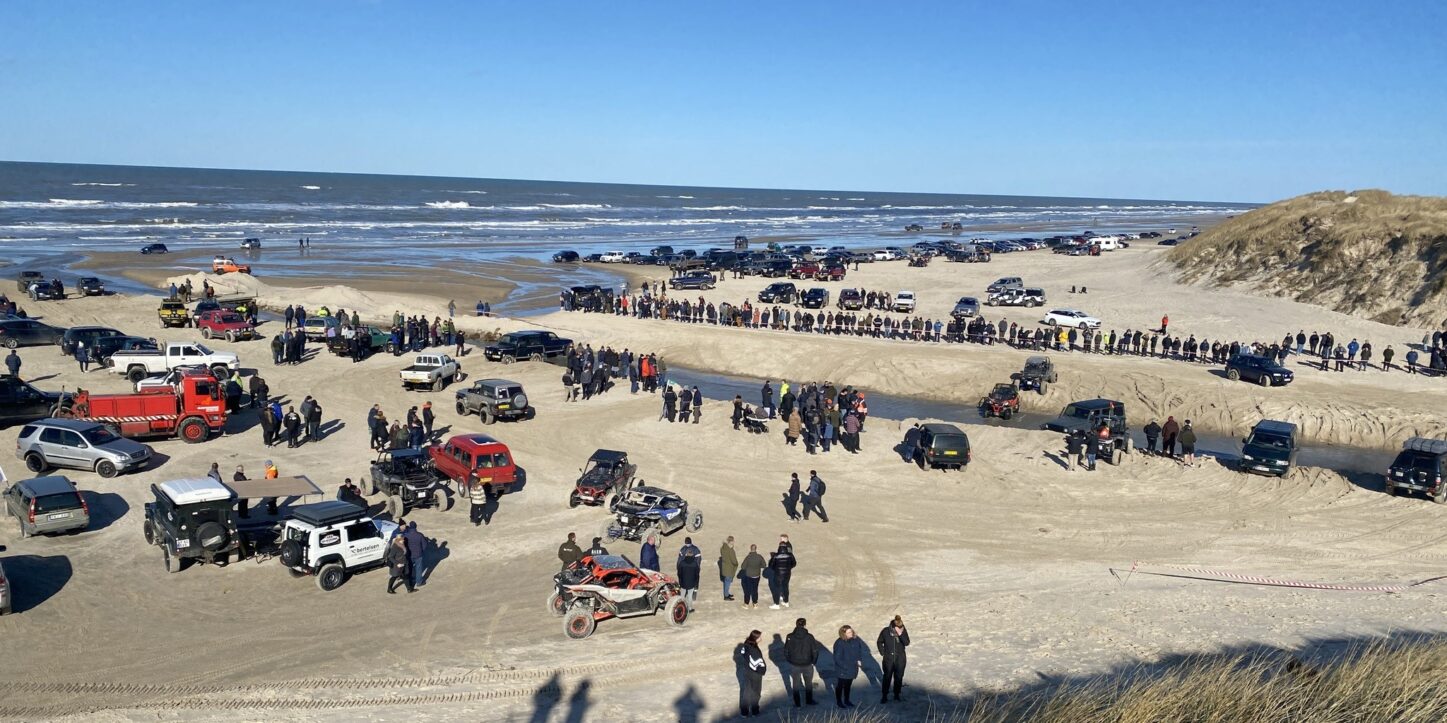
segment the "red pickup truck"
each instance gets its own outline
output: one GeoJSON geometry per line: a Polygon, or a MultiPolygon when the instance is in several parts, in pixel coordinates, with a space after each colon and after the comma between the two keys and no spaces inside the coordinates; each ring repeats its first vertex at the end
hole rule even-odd
{"type": "Polygon", "coordinates": [[[491,436],[484,434],[463,434],[454,436],[444,442],[434,444],[427,449],[435,469],[457,484],[459,496],[464,496],[479,504],[485,500],[484,486],[489,484],[495,495],[508,491],[518,480],[518,469],[508,447],[491,436]]]}
{"type": "Polygon", "coordinates": [[[224,309],[206,311],[196,316],[194,320],[195,326],[200,330],[203,338],[210,340],[214,337],[223,337],[229,342],[234,342],[238,340],[256,338],[255,327],[237,312],[224,309]]]}

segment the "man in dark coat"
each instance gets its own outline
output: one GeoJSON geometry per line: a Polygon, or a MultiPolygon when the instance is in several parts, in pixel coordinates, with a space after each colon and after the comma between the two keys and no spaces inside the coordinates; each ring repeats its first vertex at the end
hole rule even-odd
{"type": "Polygon", "coordinates": [[[801,707],[801,688],[806,705],[815,705],[812,688],[819,651],[822,647],[806,628],[806,619],[802,617],[796,620],[796,628],[785,638],[784,649],[786,659],[790,666],[788,679],[794,707],[801,707]]]}
{"type": "Polygon", "coordinates": [[[1153,418],[1150,423],[1145,426],[1143,430],[1147,440],[1147,446],[1146,451],[1150,454],[1156,454],[1158,439],[1162,431],[1161,425],[1156,422],[1153,418]]]}
{"type": "Polygon", "coordinates": [[[319,403],[315,400],[312,400],[312,405],[304,420],[306,432],[306,436],[309,441],[319,441],[320,437],[319,432],[323,410],[319,403]]]}
{"type": "Polygon", "coordinates": [[[1173,416],[1168,416],[1167,422],[1162,427],[1163,442],[1162,453],[1166,456],[1174,458],[1175,454],[1175,450],[1176,440],[1180,430],[1179,424],[1175,421],[1173,416]]]}
{"type": "Polygon", "coordinates": [[[693,544],[690,537],[686,537],[683,546],[680,550],[676,565],[679,584],[690,613],[695,608],[700,578],[702,557],[700,549],[693,544]]]}
{"type": "Polygon", "coordinates": [[[576,533],[570,532],[565,542],[560,545],[557,553],[563,569],[565,569],[583,557],[583,552],[576,542],[576,533]]]}
{"type": "Polygon", "coordinates": [[[769,566],[772,572],[771,585],[771,592],[773,601],[769,609],[777,609],[781,607],[789,608],[789,585],[793,569],[797,563],[791,544],[786,536],[782,536],[778,548],[770,557],[769,566]]]}
{"type": "Polygon", "coordinates": [[[259,414],[259,420],[262,431],[264,444],[269,447],[274,444],[276,435],[276,421],[270,410],[263,407],[259,414]]]}
{"type": "Polygon", "coordinates": [[[910,643],[909,635],[900,615],[896,615],[890,623],[882,629],[877,640],[877,649],[881,656],[883,678],[881,682],[881,704],[886,703],[892,686],[893,699],[899,702],[903,676],[907,661],[906,649],[910,643]]]}
{"type": "Polygon", "coordinates": [[[269,388],[265,380],[258,375],[253,374],[248,382],[248,389],[250,396],[250,408],[255,409],[259,409],[263,408],[267,405],[269,393],[269,388]]]}
{"type": "Polygon", "coordinates": [[[775,411],[773,401],[774,392],[770,382],[766,381],[763,386],[761,392],[761,406],[767,413],[770,419],[775,418],[775,411]]]}
{"type": "Polygon", "coordinates": [[[300,445],[299,432],[301,423],[301,419],[294,409],[289,407],[288,411],[283,419],[284,434],[289,448],[294,448],[300,445]]]}
{"type": "Polygon", "coordinates": [[[586,556],[594,556],[609,555],[608,550],[603,546],[601,537],[594,537],[591,546],[586,552],[586,556]]]}

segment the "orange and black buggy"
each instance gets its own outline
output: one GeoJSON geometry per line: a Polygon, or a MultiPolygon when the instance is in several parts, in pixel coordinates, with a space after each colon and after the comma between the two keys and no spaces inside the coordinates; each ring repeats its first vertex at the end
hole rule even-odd
{"type": "Polygon", "coordinates": [[[981,414],[986,417],[997,417],[1007,420],[1013,417],[1019,410],[1018,390],[1011,384],[1000,383],[995,386],[988,395],[981,399],[980,404],[981,414]]]}
{"type": "Polygon", "coordinates": [[[667,574],[638,567],[625,557],[618,555],[585,556],[555,575],[555,589],[547,602],[552,615],[563,617],[565,634],[572,639],[582,639],[591,635],[601,620],[654,615],[662,611],[669,624],[676,627],[684,625],[690,613],[677,581],[667,574]]]}

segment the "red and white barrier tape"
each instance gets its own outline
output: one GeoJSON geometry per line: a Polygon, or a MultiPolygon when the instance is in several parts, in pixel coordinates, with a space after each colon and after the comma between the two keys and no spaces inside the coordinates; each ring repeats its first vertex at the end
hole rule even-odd
{"type": "MultiPolygon", "coordinates": [[[[1210,581],[1308,589],[1360,592],[1399,592],[1429,583],[1447,579],[1447,575],[1429,578],[1413,582],[1390,585],[1348,585],[1285,580],[1261,576],[1245,575],[1194,566],[1144,562],[1136,561],[1126,573],[1128,578],[1130,574],[1138,574],[1210,581]],[[1164,568],[1177,572],[1153,571],[1142,569],[1143,567],[1164,568]]],[[[1117,568],[1109,568],[1110,573],[1124,584],[1125,580],[1120,578],[1117,568]]]]}

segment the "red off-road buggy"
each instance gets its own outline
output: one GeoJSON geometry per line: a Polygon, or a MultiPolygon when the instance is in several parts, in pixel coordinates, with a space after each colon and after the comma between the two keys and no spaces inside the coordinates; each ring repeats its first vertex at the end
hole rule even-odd
{"type": "Polygon", "coordinates": [[[553,615],[563,617],[565,634],[571,639],[582,639],[591,635],[602,620],[653,615],[661,611],[672,626],[682,626],[690,614],[676,579],[665,574],[641,569],[626,558],[618,555],[585,556],[585,557],[555,575],[555,591],[549,596],[548,607],[553,615]]]}
{"type": "Polygon", "coordinates": [[[979,406],[982,414],[986,417],[998,417],[1005,420],[1012,418],[1019,410],[1019,403],[1018,390],[1011,384],[996,384],[989,394],[981,399],[979,406]]]}

